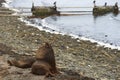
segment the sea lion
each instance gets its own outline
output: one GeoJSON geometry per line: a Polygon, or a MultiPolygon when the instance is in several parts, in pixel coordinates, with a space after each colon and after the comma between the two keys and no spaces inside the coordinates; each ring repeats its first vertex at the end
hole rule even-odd
{"type": "Polygon", "coordinates": [[[22,57],[24,58],[10,60],[7,61],[10,66],[15,66],[21,68],[31,68],[32,64],[34,63],[36,59],[33,57],[22,57]]]}
{"type": "Polygon", "coordinates": [[[56,66],[55,58],[54,53],[52,46],[48,43],[47,42],[42,46],[40,46],[38,50],[36,52],[36,59],[41,61],[45,61],[47,63],[51,66],[51,72],[54,73],[58,73],[56,66]]]}
{"type": "Polygon", "coordinates": [[[55,75],[51,73],[51,71],[52,67],[46,62],[37,60],[34,64],[33,62],[32,69],[32,73],[38,75],[52,76],[53,76],[55,75]]]}

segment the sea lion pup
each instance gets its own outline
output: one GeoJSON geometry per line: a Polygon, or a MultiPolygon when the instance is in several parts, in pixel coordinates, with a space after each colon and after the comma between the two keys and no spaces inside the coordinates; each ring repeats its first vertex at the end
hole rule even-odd
{"type": "Polygon", "coordinates": [[[54,76],[54,74],[52,74],[50,70],[53,68],[46,62],[37,60],[34,64],[33,62],[32,69],[32,73],[38,75],[45,75],[46,77],[49,76],[54,76]]]}
{"type": "Polygon", "coordinates": [[[47,42],[42,46],[40,46],[38,50],[36,52],[36,59],[40,61],[43,61],[47,63],[51,66],[51,71],[50,69],[51,73],[55,74],[58,73],[56,66],[55,58],[54,53],[52,46],[48,43],[47,42]]]}
{"type": "Polygon", "coordinates": [[[34,63],[36,59],[33,57],[21,57],[23,58],[10,60],[7,61],[10,66],[15,66],[21,68],[31,68],[32,64],[34,63]]]}

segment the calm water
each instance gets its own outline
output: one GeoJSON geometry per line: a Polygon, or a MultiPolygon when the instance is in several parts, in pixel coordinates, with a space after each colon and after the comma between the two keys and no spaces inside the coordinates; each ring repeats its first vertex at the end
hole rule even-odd
{"type": "MultiPolygon", "coordinates": [[[[91,15],[86,15],[68,16],[52,16],[48,17],[41,21],[41,18],[40,20],[36,20],[36,24],[37,23],[42,25],[44,25],[39,27],[44,27],[44,26],[57,31],[60,32],[68,34],[73,34],[79,36],[83,36],[87,38],[93,39],[98,41],[111,44],[116,46],[120,46],[120,14],[116,16],[115,16],[112,14],[108,14],[103,16],[97,17],[96,18],[91,15]]],[[[53,5],[53,2],[56,1],[57,1],[57,6],[62,7],[93,7],[93,0],[60,0],[33,0],[35,4],[36,6],[41,5],[50,6],[48,5],[53,5]]],[[[9,5],[12,7],[31,7],[32,1],[32,0],[13,0],[13,2],[9,5]]],[[[96,0],[96,4],[102,6],[106,2],[110,5],[114,5],[115,2],[119,2],[118,3],[120,7],[120,0],[96,0]]],[[[81,9],[75,8],[74,9],[70,8],[60,8],[58,9],[62,11],[71,10],[81,10],[81,9]]],[[[92,11],[92,8],[88,8],[90,9],[82,9],[86,11],[87,10],[92,11]]]]}
{"type": "Polygon", "coordinates": [[[116,18],[113,14],[109,14],[107,15],[95,18],[91,15],[70,16],[54,17],[49,17],[45,19],[46,24],[47,24],[46,26],[50,28],[54,29],[60,32],[62,32],[68,34],[72,34],[80,36],[84,36],[84,37],[92,39],[106,43],[110,43],[115,45],[119,45],[120,47],[120,15],[116,16],[116,18]]]}

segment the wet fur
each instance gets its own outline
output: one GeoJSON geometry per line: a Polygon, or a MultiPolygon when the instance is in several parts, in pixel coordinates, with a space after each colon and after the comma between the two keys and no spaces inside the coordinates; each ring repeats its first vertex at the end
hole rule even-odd
{"type": "Polygon", "coordinates": [[[15,66],[21,68],[31,68],[32,64],[34,63],[36,59],[34,58],[22,58],[18,59],[8,60],[8,64],[10,64],[10,66],[15,66]]]}
{"type": "Polygon", "coordinates": [[[54,76],[54,74],[52,74],[50,70],[52,69],[51,66],[47,63],[43,61],[36,61],[32,66],[32,73],[38,75],[43,75],[50,76],[54,76]]]}
{"type": "Polygon", "coordinates": [[[11,66],[15,66],[21,68],[31,68],[32,66],[32,73],[35,74],[40,75],[53,76],[58,73],[56,66],[55,58],[54,53],[54,52],[51,45],[47,43],[43,44],[45,45],[38,47],[40,48],[36,51],[36,55],[34,59],[34,57],[31,58],[25,57],[24,58],[20,57],[20,59],[18,59],[8,60],[8,62],[11,66]]]}
{"type": "Polygon", "coordinates": [[[53,49],[51,45],[47,43],[46,43],[42,46],[40,46],[36,53],[36,59],[42,61],[46,62],[47,63],[51,66],[51,72],[53,73],[57,73],[56,65],[54,53],[53,49]]]}

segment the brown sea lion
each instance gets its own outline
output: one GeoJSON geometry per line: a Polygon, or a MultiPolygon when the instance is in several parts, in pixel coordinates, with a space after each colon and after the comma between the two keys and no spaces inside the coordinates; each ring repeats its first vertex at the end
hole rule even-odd
{"type": "Polygon", "coordinates": [[[9,65],[10,63],[10,66],[15,66],[21,68],[31,68],[32,64],[34,63],[36,59],[33,57],[28,58],[30,57],[25,57],[23,58],[10,60],[6,61],[8,62],[9,65]]]}
{"type": "Polygon", "coordinates": [[[54,73],[58,73],[56,66],[55,58],[54,53],[52,46],[48,43],[43,44],[45,45],[39,47],[39,48],[36,52],[36,59],[41,61],[45,61],[47,63],[51,66],[51,72],[54,73]]]}
{"type": "Polygon", "coordinates": [[[52,76],[53,76],[55,75],[51,73],[51,71],[52,67],[46,62],[37,60],[34,64],[33,62],[32,69],[32,73],[38,75],[52,76]]]}

